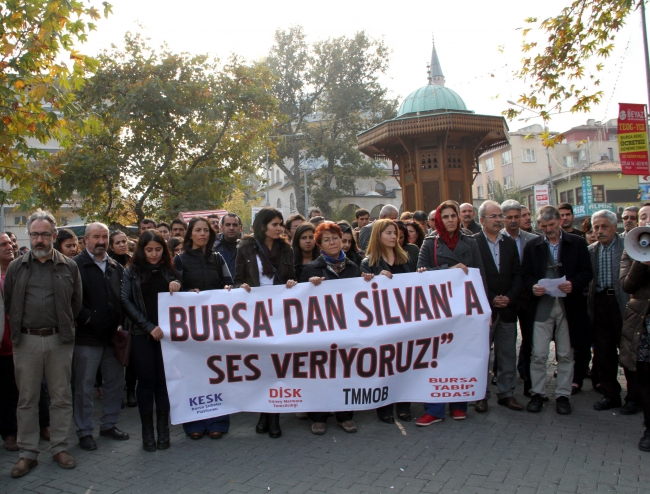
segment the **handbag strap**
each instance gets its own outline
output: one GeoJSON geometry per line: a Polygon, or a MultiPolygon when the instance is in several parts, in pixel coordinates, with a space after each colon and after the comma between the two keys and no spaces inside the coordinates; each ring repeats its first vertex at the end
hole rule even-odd
{"type": "Polygon", "coordinates": [[[268,262],[272,268],[273,273],[275,278],[276,276],[279,281],[280,281],[280,285],[285,283],[281,276],[277,273],[277,271],[275,267],[266,254],[260,242],[256,239],[255,240],[255,241],[257,245],[260,252],[268,262]]]}

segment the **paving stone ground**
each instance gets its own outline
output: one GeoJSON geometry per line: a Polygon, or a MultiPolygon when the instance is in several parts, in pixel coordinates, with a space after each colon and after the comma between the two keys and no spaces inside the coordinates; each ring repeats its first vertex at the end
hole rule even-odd
{"type": "MultiPolygon", "coordinates": [[[[553,398],[541,414],[511,411],[497,405],[494,392],[488,413],[479,415],[470,407],[466,421],[453,421],[449,415],[442,423],[419,429],[413,422],[390,425],[379,422],[374,411],[356,412],[354,419],[359,429],[357,434],[347,434],[330,418],[326,435],[316,437],[310,433],[310,422],[288,414],[282,416],[283,438],[274,440],[254,432],[257,415],[249,413],[234,414],[230,432],[220,440],[203,439],[195,442],[185,436],[181,426],[172,426],[172,446],[169,450],[146,454],[141,448],[140,424],[137,408],[124,408],[119,427],[131,434],[131,440],[120,442],[96,436],[98,450],[91,452],[81,451],[71,426],[71,452],[79,463],[75,470],[64,470],[54,464],[46,449],[39,458],[40,464],[23,479],[10,479],[10,472],[19,455],[0,449],[0,493],[26,492],[91,494],[96,493],[299,493],[535,493],[650,492],[650,453],[641,453],[637,446],[642,430],[642,415],[622,416],[615,410],[596,413],[591,405],[602,396],[591,390],[591,382],[586,380],[584,392],[572,398],[573,415],[556,415],[553,398]]],[[[414,419],[423,412],[422,404],[412,405],[414,419]]],[[[552,364],[548,376],[550,397],[554,384],[552,364]]],[[[528,401],[521,395],[521,381],[516,396],[521,403],[528,401]]],[[[101,403],[96,399],[96,418],[101,403]]],[[[44,450],[49,444],[41,441],[44,450]]]]}

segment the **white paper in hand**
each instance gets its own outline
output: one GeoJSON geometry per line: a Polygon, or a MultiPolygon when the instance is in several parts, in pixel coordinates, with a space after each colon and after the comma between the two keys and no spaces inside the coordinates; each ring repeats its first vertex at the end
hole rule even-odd
{"type": "Polygon", "coordinates": [[[565,276],[555,279],[539,279],[538,286],[546,288],[546,295],[553,297],[566,297],[566,293],[562,292],[557,286],[566,282],[566,277],[565,276]]]}

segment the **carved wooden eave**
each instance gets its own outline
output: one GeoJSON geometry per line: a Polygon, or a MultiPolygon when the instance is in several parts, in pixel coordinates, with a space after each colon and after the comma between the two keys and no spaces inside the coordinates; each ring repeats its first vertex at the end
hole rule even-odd
{"type": "Polygon", "coordinates": [[[426,139],[440,133],[449,132],[453,135],[485,135],[477,151],[484,152],[489,149],[503,145],[508,144],[508,127],[504,118],[499,116],[489,116],[458,112],[444,112],[444,113],[398,118],[384,122],[363,132],[358,135],[358,149],[365,154],[373,158],[381,156],[392,158],[403,154],[403,146],[400,140],[426,139]]]}

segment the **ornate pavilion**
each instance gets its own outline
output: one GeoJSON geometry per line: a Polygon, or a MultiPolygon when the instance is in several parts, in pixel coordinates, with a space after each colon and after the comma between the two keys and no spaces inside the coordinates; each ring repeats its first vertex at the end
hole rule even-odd
{"type": "Polygon", "coordinates": [[[508,143],[508,127],[503,116],[478,115],[468,109],[460,96],[445,85],[445,80],[434,44],[429,68],[428,84],[412,92],[402,103],[395,118],[384,122],[358,134],[358,147],[364,154],[377,159],[389,159],[392,163],[393,174],[401,184],[403,196],[403,209],[408,211],[423,210],[428,212],[436,208],[443,200],[451,199],[461,203],[472,203],[472,183],[478,171],[478,158],[482,153],[508,143]]]}

